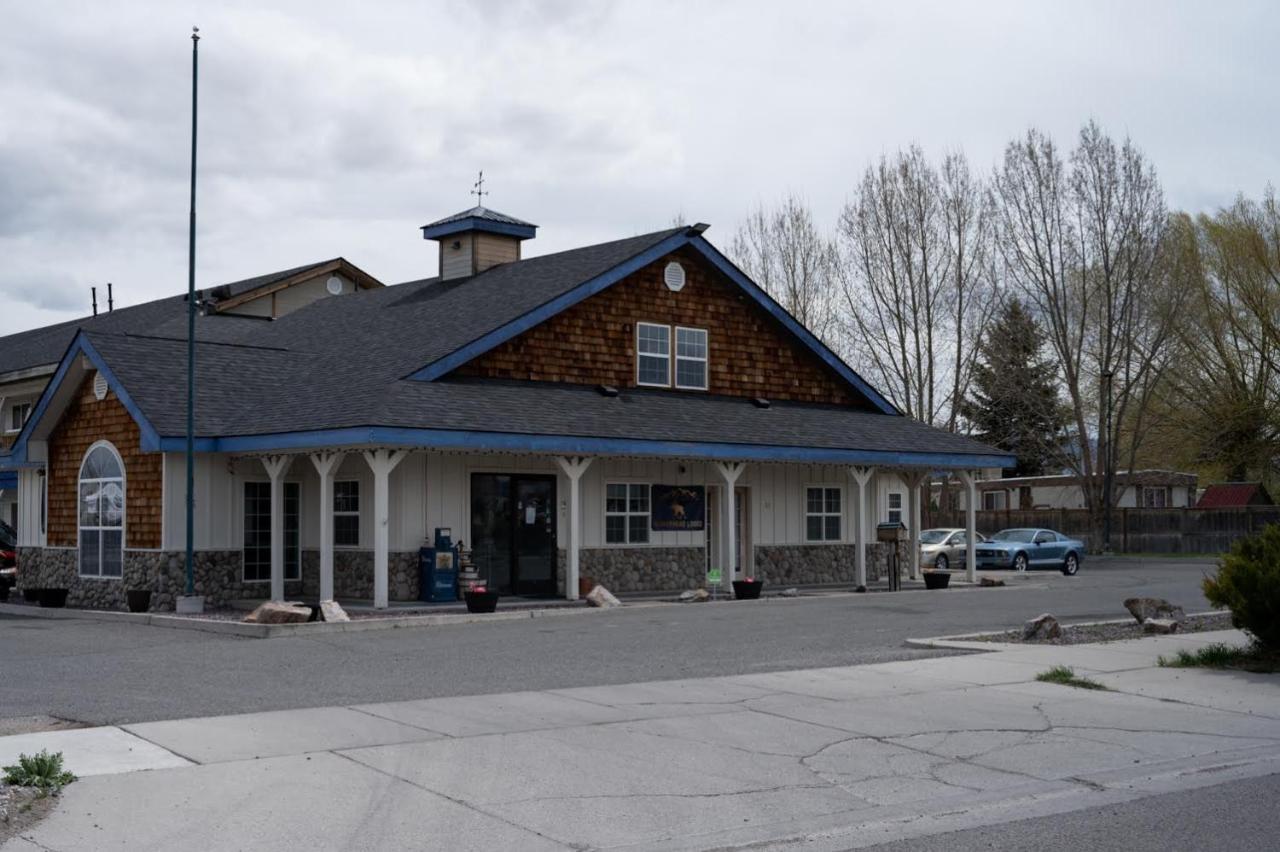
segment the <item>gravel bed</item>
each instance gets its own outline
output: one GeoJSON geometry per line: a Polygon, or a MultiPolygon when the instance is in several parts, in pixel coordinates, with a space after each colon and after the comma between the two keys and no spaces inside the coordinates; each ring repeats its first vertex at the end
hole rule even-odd
{"type": "MultiPolygon", "coordinates": [[[[1021,629],[966,638],[972,641],[1025,644],[1071,645],[1075,644],[1107,642],[1141,638],[1150,634],[1143,633],[1143,627],[1134,620],[1125,622],[1073,625],[1061,624],[1062,635],[1055,639],[1023,640],[1021,629]]],[[[1230,613],[1224,613],[1196,616],[1188,616],[1180,626],[1180,632],[1189,633],[1232,629],[1230,613]]]]}

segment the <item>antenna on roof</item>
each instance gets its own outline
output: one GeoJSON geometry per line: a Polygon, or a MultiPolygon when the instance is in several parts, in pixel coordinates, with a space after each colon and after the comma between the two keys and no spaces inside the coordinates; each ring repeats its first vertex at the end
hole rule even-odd
{"type": "Polygon", "coordinates": [[[113,311],[113,286],[111,282],[107,282],[108,306],[108,311],[109,313],[113,311]]]}
{"type": "Polygon", "coordinates": [[[91,286],[92,307],[93,315],[97,317],[98,309],[96,295],[96,286],[91,286]]]}
{"type": "Polygon", "coordinates": [[[483,170],[480,170],[477,181],[473,184],[473,188],[469,193],[477,196],[477,207],[483,207],[483,196],[491,194],[483,189],[484,179],[483,170]]]}

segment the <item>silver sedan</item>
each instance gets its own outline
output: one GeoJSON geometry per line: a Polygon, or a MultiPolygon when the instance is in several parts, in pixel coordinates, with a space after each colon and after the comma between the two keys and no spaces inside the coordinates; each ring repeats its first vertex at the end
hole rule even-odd
{"type": "MultiPolygon", "coordinates": [[[[938,570],[946,570],[952,565],[961,566],[965,564],[966,548],[966,530],[962,528],[936,528],[922,531],[920,535],[921,551],[921,566],[932,567],[938,570]]],[[[975,545],[985,542],[987,538],[976,532],[975,545]]]]}

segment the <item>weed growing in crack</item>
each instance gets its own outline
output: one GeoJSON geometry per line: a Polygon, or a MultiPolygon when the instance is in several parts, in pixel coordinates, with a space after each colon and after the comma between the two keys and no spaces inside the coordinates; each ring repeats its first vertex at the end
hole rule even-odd
{"type": "Polygon", "coordinates": [[[1228,645],[1223,643],[1215,643],[1193,651],[1179,650],[1172,658],[1161,655],[1158,659],[1158,665],[1162,667],[1199,667],[1225,669],[1240,669],[1253,672],[1271,673],[1280,672],[1280,653],[1264,650],[1257,645],[1241,647],[1228,645]]]}
{"type": "Polygon", "coordinates": [[[1067,666],[1056,666],[1037,675],[1035,680],[1044,682],[1060,684],[1084,689],[1099,690],[1108,690],[1106,686],[1092,679],[1077,676],[1072,668],[1067,666]]]}

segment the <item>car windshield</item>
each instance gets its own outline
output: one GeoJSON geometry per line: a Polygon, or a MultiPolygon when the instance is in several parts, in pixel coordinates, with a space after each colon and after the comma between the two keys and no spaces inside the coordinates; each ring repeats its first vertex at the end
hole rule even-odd
{"type": "Polygon", "coordinates": [[[1028,543],[1032,542],[1036,531],[1029,529],[1012,529],[1000,531],[992,537],[993,541],[1028,543]]]}
{"type": "Polygon", "coordinates": [[[943,542],[951,532],[948,530],[935,529],[937,530],[926,530],[921,532],[920,537],[921,544],[937,544],[943,542]]]}

